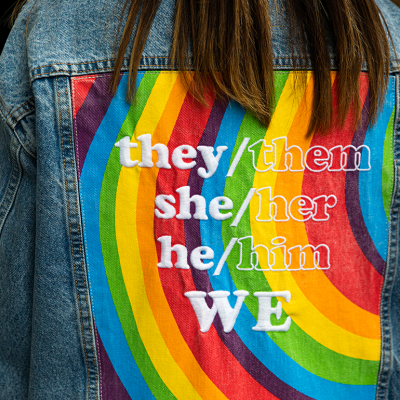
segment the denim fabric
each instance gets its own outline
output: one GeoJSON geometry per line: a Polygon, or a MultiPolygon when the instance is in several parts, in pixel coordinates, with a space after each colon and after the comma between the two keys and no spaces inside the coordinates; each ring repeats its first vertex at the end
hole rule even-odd
{"type": "MultiPolygon", "coordinates": [[[[0,58],[0,400],[21,399],[100,399],[99,369],[84,249],[83,232],[73,139],[70,77],[108,72],[113,70],[114,43],[122,2],[89,0],[39,1],[30,0],[23,9],[11,33],[0,58]]],[[[394,135],[395,184],[390,214],[388,260],[382,295],[382,352],[376,399],[400,399],[400,118],[400,63],[392,48],[391,74],[396,80],[396,109],[394,135]]],[[[171,41],[173,0],[163,0],[154,22],[142,56],[140,70],[161,70],[170,68],[168,57],[171,41]]],[[[290,43],[285,26],[284,7],[271,2],[275,64],[276,70],[291,70],[290,43]]],[[[379,4],[392,35],[396,51],[400,55],[400,37],[398,33],[400,10],[388,0],[378,0],[379,4]]],[[[129,61],[126,57],[122,70],[127,71],[129,61]]]]}
{"type": "Polygon", "coordinates": [[[377,396],[377,399],[397,399],[400,395],[400,332],[399,328],[400,318],[400,294],[399,247],[400,239],[399,235],[400,223],[399,214],[400,208],[399,193],[399,181],[400,139],[399,134],[400,122],[398,118],[399,114],[400,86],[399,78],[397,75],[396,84],[396,117],[394,151],[395,171],[396,177],[391,209],[391,220],[387,267],[381,302],[382,330],[382,347],[381,362],[377,396]]]}

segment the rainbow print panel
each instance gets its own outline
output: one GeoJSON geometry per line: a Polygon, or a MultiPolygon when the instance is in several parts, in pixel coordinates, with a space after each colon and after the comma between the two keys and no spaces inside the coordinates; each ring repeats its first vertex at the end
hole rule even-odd
{"type": "MultiPolygon", "coordinates": [[[[191,95],[178,73],[150,71],[138,73],[136,99],[131,105],[125,101],[128,75],[122,75],[115,97],[108,93],[110,74],[71,78],[76,162],[92,308],[94,319],[102,400],[119,399],[193,399],[374,400],[380,357],[380,302],[388,242],[388,221],[394,181],[393,154],[394,80],[390,79],[385,104],[374,127],[366,127],[369,106],[368,77],[364,74],[359,78],[362,112],[359,123],[351,112],[342,128],[333,127],[329,135],[305,138],[311,113],[313,77],[308,73],[304,87],[296,87],[293,72],[275,72],[276,104],[268,130],[236,103],[206,92],[206,104],[200,104],[191,95]]],[[[338,101],[336,75],[331,73],[335,118],[338,101]]]]}

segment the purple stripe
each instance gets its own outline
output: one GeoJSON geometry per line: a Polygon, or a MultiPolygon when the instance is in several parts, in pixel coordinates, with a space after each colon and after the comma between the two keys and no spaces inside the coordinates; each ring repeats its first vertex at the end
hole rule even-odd
{"type": "Polygon", "coordinates": [[[111,74],[97,76],[84,102],[78,111],[75,118],[74,125],[74,133],[76,156],[78,180],[79,179],[88,150],[98,128],[105,115],[113,97],[109,89],[111,74]]]}
{"type": "MultiPolygon", "coordinates": [[[[311,399],[282,381],[262,364],[246,346],[234,330],[228,333],[224,332],[222,324],[217,314],[214,321],[214,326],[221,340],[238,361],[253,378],[268,391],[282,400],[296,400],[311,399]]],[[[210,146],[214,146],[223,117],[228,104],[228,99],[215,101],[208,121],[206,127],[200,140],[199,145],[210,146]]],[[[197,247],[201,245],[200,221],[193,218],[185,221],[185,241],[189,254],[197,247]]],[[[197,290],[208,293],[213,291],[207,271],[201,271],[194,268],[190,264],[193,280],[197,290]]],[[[202,188],[204,179],[199,176],[197,170],[192,170],[189,177],[187,186],[190,186],[190,195],[201,195],[202,188]]],[[[206,167],[202,158],[199,154],[195,160],[198,167],[206,167]]],[[[209,307],[213,306],[211,298],[207,295],[206,300],[209,307]]],[[[191,209],[192,216],[195,209],[191,209]]]]}
{"type": "Polygon", "coordinates": [[[95,335],[98,351],[99,368],[100,376],[101,398],[103,400],[132,400],[128,393],[117,374],[112,364],[104,347],[100,337],[95,326],[95,335]]]}
{"type": "MultiPolygon", "coordinates": [[[[347,171],[345,183],[345,196],[346,206],[349,222],[354,236],[361,250],[368,260],[380,275],[384,274],[386,264],[378,252],[368,231],[363,218],[359,196],[359,171],[347,171]]],[[[362,112],[362,122],[355,132],[352,142],[352,145],[356,148],[363,144],[368,126],[367,122],[369,110],[370,101],[368,92],[362,112]]],[[[350,161],[354,157],[349,157],[350,161]]]]}
{"type": "Polygon", "coordinates": [[[248,349],[234,330],[228,333],[225,333],[220,319],[218,313],[213,324],[217,331],[220,338],[233,355],[243,367],[255,380],[272,394],[282,400],[312,400],[312,398],[305,395],[285,383],[275,375],[263,364],[256,358],[252,352],[248,349]]]}
{"type": "MultiPolygon", "coordinates": [[[[213,146],[216,140],[221,123],[226,109],[229,103],[228,99],[224,98],[223,100],[215,100],[208,121],[198,145],[207,146],[213,146]]],[[[193,249],[201,245],[200,220],[192,218],[185,221],[185,241],[189,255],[193,249]]],[[[187,185],[190,187],[190,196],[197,195],[201,195],[203,183],[204,179],[199,176],[196,170],[201,167],[206,168],[203,158],[199,153],[195,159],[197,168],[192,170],[189,177],[187,185]]],[[[208,271],[201,271],[196,269],[191,266],[191,270],[194,282],[196,286],[197,290],[208,292],[213,291],[208,275],[208,271]]],[[[191,210],[192,216],[195,211],[193,203],[191,203],[191,210]]],[[[207,297],[206,301],[212,304],[212,300],[207,297]]]]}

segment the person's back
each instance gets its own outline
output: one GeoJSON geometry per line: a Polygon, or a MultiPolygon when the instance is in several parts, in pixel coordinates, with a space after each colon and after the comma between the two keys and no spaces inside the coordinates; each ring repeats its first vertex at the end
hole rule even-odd
{"type": "MultiPolygon", "coordinates": [[[[400,277],[398,256],[399,206],[397,163],[399,159],[399,63],[392,47],[385,99],[380,103],[365,64],[358,79],[360,107],[351,104],[343,120],[344,84],[339,77],[332,32],[328,31],[331,95],[327,108],[332,104],[332,123],[326,128],[315,104],[315,81],[323,94],[322,80],[311,71],[296,72],[285,3],[270,3],[273,92],[253,113],[214,89],[225,72],[206,83],[199,70],[195,75],[171,70],[169,55],[173,36],[174,0],[162,0],[145,45],[132,91],[129,71],[130,42],[121,70],[114,74],[114,39],[122,7],[111,2],[47,1],[29,2],[22,11],[0,61],[0,399],[224,399],[395,399],[400,397],[399,332],[400,277]],[[369,124],[372,111],[377,110],[375,123],[369,124]],[[135,95],[132,103],[126,100],[127,91],[135,95]]],[[[400,37],[395,30],[400,10],[389,2],[377,1],[400,55],[400,37]]],[[[232,83],[227,93],[241,101],[232,83]]]]}

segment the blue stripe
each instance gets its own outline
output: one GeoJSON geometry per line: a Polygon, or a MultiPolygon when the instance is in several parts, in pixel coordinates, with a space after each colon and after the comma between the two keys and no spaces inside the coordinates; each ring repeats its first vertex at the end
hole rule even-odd
{"type": "MultiPolygon", "coordinates": [[[[86,255],[93,312],[96,325],[104,346],[117,374],[131,397],[138,398],[155,399],[142,376],[134,360],[127,342],[115,308],[108,284],[102,254],[99,230],[99,205],[102,182],[109,156],[119,132],[130,108],[130,104],[125,101],[128,77],[124,74],[119,85],[118,90],[109,107],[106,114],[99,127],[88,151],[82,171],[80,181],[80,192],[85,241],[86,255]]],[[[137,80],[137,89],[144,74],[139,72],[137,80]]]]}
{"type": "Polygon", "coordinates": [[[375,125],[367,130],[366,136],[364,144],[370,148],[371,168],[369,171],[359,171],[359,194],[361,209],[368,232],[372,239],[378,252],[385,262],[387,257],[388,235],[388,223],[384,207],[382,195],[382,170],[383,150],[385,138],[385,134],[394,106],[395,101],[394,94],[394,78],[390,78],[388,90],[384,107],[375,125]]]}

